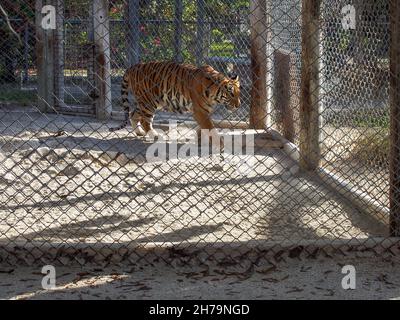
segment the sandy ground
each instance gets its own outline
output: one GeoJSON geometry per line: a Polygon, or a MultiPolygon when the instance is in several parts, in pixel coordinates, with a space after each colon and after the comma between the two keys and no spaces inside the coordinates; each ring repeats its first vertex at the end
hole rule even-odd
{"type": "Polygon", "coordinates": [[[291,259],[278,264],[256,268],[250,272],[234,272],[226,268],[217,267],[207,268],[172,268],[164,266],[147,267],[143,266],[125,266],[101,268],[97,266],[73,267],[56,268],[56,289],[44,290],[41,285],[42,278],[41,267],[31,268],[0,268],[0,299],[193,299],[197,300],[206,299],[344,299],[400,299],[399,258],[391,257],[385,259],[372,257],[364,258],[347,257],[338,259],[329,259],[321,258],[313,260],[307,259],[303,260],[291,259]],[[354,265],[356,272],[356,290],[344,290],[341,284],[344,276],[341,272],[344,265],[354,265]]]}
{"type": "Polygon", "coordinates": [[[280,149],[256,150],[254,156],[226,156],[222,161],[219,156],[203,157],[193,157],[183,160],[172,159],[151,163],[145,162],[145,154],[151,144],[147,141],[136,138],[126,130],[109,135],[107,127],[116,123],[103,123],[83,118],[13,111],[2,109],[0,115],[2,126],[0,141],[1,150],[0,181],[2,188],[0,195],[0,240],[12,243],[19,240],[65,243],[155,243],[245,241],[257,239],[297,241],[311,239],[347,239],[386,235],[387,228],[354,209],[342,199],[305,175],[299,174],[295,163],[280,149]],[[242,159],[248,161],[243,169],[242,159]]]}
{"type": "MultiPolygon", "coordinates": [[[[308,175],[298,173],[296,164],[280,149],[257,150],[251,157],[229,156],[222,159],[218,156],[147,163],[144,157],[151,143],[134,137],[127,129],[110,135],[106,129],[116,123],[105,123],[83,118],[42,114],[2,108],[0,112],[0,242],[12,245],[15,241],[35,241],[40,244],[64,243],[111,244],[142,244],[243,242],[251,240],[281,241],[288,240],[295,244],[302,240],[365,239],[370,237],[386,235],[387,227],[378,223],[355,209],[347,202],[322,186],[308,175]],[[243,167],[241,160],[247,160],[249,165],[243,167]]],[[[41,286],[41,267],[0,266],[0,298],[7,299],[241,299],[400,299],[400,278],[398,274],[398,258],[368,255],[343,258],[290,259],[285,262],[241,267],[226,265],[166,266],[162,264],[150,266],[137,264],[108,266],[57,267],[57,289],[44,291],[41,286]],[[355,265],[357,272],[357,290],[346,291],[341,288],[341,267],[348,264],[355,265]]]]}

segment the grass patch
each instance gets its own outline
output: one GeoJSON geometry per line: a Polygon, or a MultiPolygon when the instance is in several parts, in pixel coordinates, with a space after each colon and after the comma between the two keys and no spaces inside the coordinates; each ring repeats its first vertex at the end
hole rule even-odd
{"type": "Polygon", "coordinates": [[[390,117],[388,113],[384,113],[386,114],[376,116],[372,116],[372,115],[365,117],[355,117],[353,121],[353,124],[358,127],[370,128],[374,128],[389,129],[390,127],[390,117]]]}
{"type": "Polygon", "coordinates": [[[388,108],[384,110],[362,110],[358,111],[350,110],[342,110],[339,112],[337,111],[324,114],[325,123],[333,125],[338,127],[347,126],[355,128],[373,128],[383,130],[388,130],[390,127],[390,117],[389,113],[388,108]]]}

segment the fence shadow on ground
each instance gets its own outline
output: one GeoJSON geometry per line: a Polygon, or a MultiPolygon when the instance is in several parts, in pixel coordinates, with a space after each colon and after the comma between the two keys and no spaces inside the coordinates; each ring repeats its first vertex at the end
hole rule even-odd
{"type": "MultiPolygon", "coordinates": [[[[36,180],[49,175],[48,169],[62,160],[70,165],[80,161],[82,167],[66,181],[85,176],[81,171],[94,164],[94,158],[86,156],[94,151],[102,161],[102,166],[108,169],[116,163],[109,155],[126,154],[130,162],[123,172],[109,171],[119,179],[111,190],[80,193],[69,192],[62,198],[43,197],[18,203],[14,201],[0,204],[0,210],[10,213],[19,212],[25,217],[38,214],[37,219],[44,213],[50,216],[42,228],[20,234],[2,234],[10,244],[19,240],[36,241],[74,242],[90,238],[97,243],[106,236],[115,240],[117,244],[134,243],[181,243],[199,239],[206,242],[223,241],[225,236],[230,236],[227,242],[260,239],[277,241],[309,239],[341,239],[362,238],[387,235],[388,227],[353,207],[342,197],[326,188],[307,173],[295,173],[291,170],[297,166],[283,151],[257,148],[253,157],[259,170],[252,176],[243,176],[231,171],[225,173],[223,169],[214,170],[212,166],[200,162],[190,168],[180,169],[180,160],[166,160],[156,164],[160,174],[158,184],[147,183],[139,190],[136,184],[144,178],[137,176],[136,169],[146,164],[145,153],[151,143],[124,132],[115,136],[103,131],[88,135],[76,131],[62,134],[45,133],[36,138],[32,146],[32,139],[9,144],[11,155],[15,152],[24,152],[22,160],[36,154],[27,171],[37,167],[36,180]],[[124,208],[116,209],[116,215],[94,210],[94,204],[100,204],[105,209],[122,198],[128,198],[133,204],[127,203],[124,208]],[[60,149],[66,150],[49,161],[45,156],[37,155],[39,147],[47,147],[52,151],[60,149]],[[151,210],[146,208],[146,204],[158,196],[163,197],[163,202],[151,210]],[[220,205],[212,213],[208,213],[202,221],[196,218],[210,208],[220,205]],[[82,214],[68,216],[68,207],[82,210],[82,214]],[[67,216],[70,221],[63,222],[51,217],[51,212],[59,218],[67,216]],[[169,208],[165,205],[175,196],[176,204],[169,208]],[[149,211],[144,215],[137,214],[143,206],[149,211]],[[130,234],[127,242],[127,234],[134,229],[136,234],[130,234]],[[178,206],[183,207],[175,216],[178,206]],[[230,235],[233,226],[236,231],[230,235]],[[108,156],[102,160],[102,154],[108,156]],[[123,214],[117,210],[126,210],[123,214]],[[88,216],[86,211],[93,211],[88,216]],[[222,217],[221,212],[228,212],[222,217]],[[135,181],[127,181],[133,177],[135,181]],[[192,219],[185,220],[185,216],[192,219]]],[[[106,182],[107,178],[102,178],[97,184],[106,182]]],[[[5,180],[6,186],[15,188],[5,180]]],[[[178,142],[178,150],[184,143],[178,142]]],[[[82,177],[81,186],[87,180],[82,177]]],[[[155,166],[149,172],[153,175],[155,166]]],[[[210,159],[200,158],[205,161],[210,159]]]]}

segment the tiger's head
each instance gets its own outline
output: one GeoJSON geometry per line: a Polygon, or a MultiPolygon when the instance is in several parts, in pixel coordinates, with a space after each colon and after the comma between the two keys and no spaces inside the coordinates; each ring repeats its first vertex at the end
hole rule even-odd
{"type": "Polygon", "coordinates": [[[239,76],[235,75],[230,75],[230,76],[226,78],[222,85],[222,93],[221,97],[222,101],[221,102],[230,110],[235,110],[239,108],[241,103],[240,98],[240,81],[239,76]]]}
{"type": "Polygon", "coordinates": [[[238,76],[231,73],[227,76],[217,71],[210,66],[207,65],[200,68],[204,73],[207,80],[205,93],[207,98],[212,100],[212,104],[222,104],[226,106],[229,110],[235,110],[239,108],[241,103],[240,100],[240,81],[238,76]]]}

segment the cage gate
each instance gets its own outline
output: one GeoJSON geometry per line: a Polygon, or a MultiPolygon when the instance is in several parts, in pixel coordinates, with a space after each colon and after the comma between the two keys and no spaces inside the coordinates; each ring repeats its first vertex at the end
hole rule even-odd
{"type": "MultiPolygon", "coordinates": [[[[1,5],[5,13],[0,20],[0,204],[0,260],[5,264],[46,262],[59,263],[97,261],[152,261],[162,259],[168,262],[177,259],[257,261],[262,257],[279,253],[314,255],[317,250],[370,250],[376,253],[398,252],[400,228],[399,144],[400,76],[400,4],[394,0],[367,1],[351,0],[231,0],[227,1],[191,0],[49,0],[5,1],[1,5]],[[226,148],[221,150],[196,141],[198,126],[191,112],[179,113],[179,99],[155,114],[154,129],[160,134],[141,137],[130,125],[120,131],[108,132],[126,119],[120,93],[125,71],[131,66],[151,61],[171,61],[197,66],[210,65],[227,79],[234,74],[240,78],[240,107],[231,112],[219,102],[214,108],[211,118],[226,148]]],[[[186,82],[161,83],[174,92],[193,89],[186,82]]],[[[146,89],[160,69],[144,78],[142,86],[146,89]]],[[[139,108],[138,96],[129,98],[132,113],[139,108]]],[[[164,101],[162,89],[156,99],[164,101]]]]}

